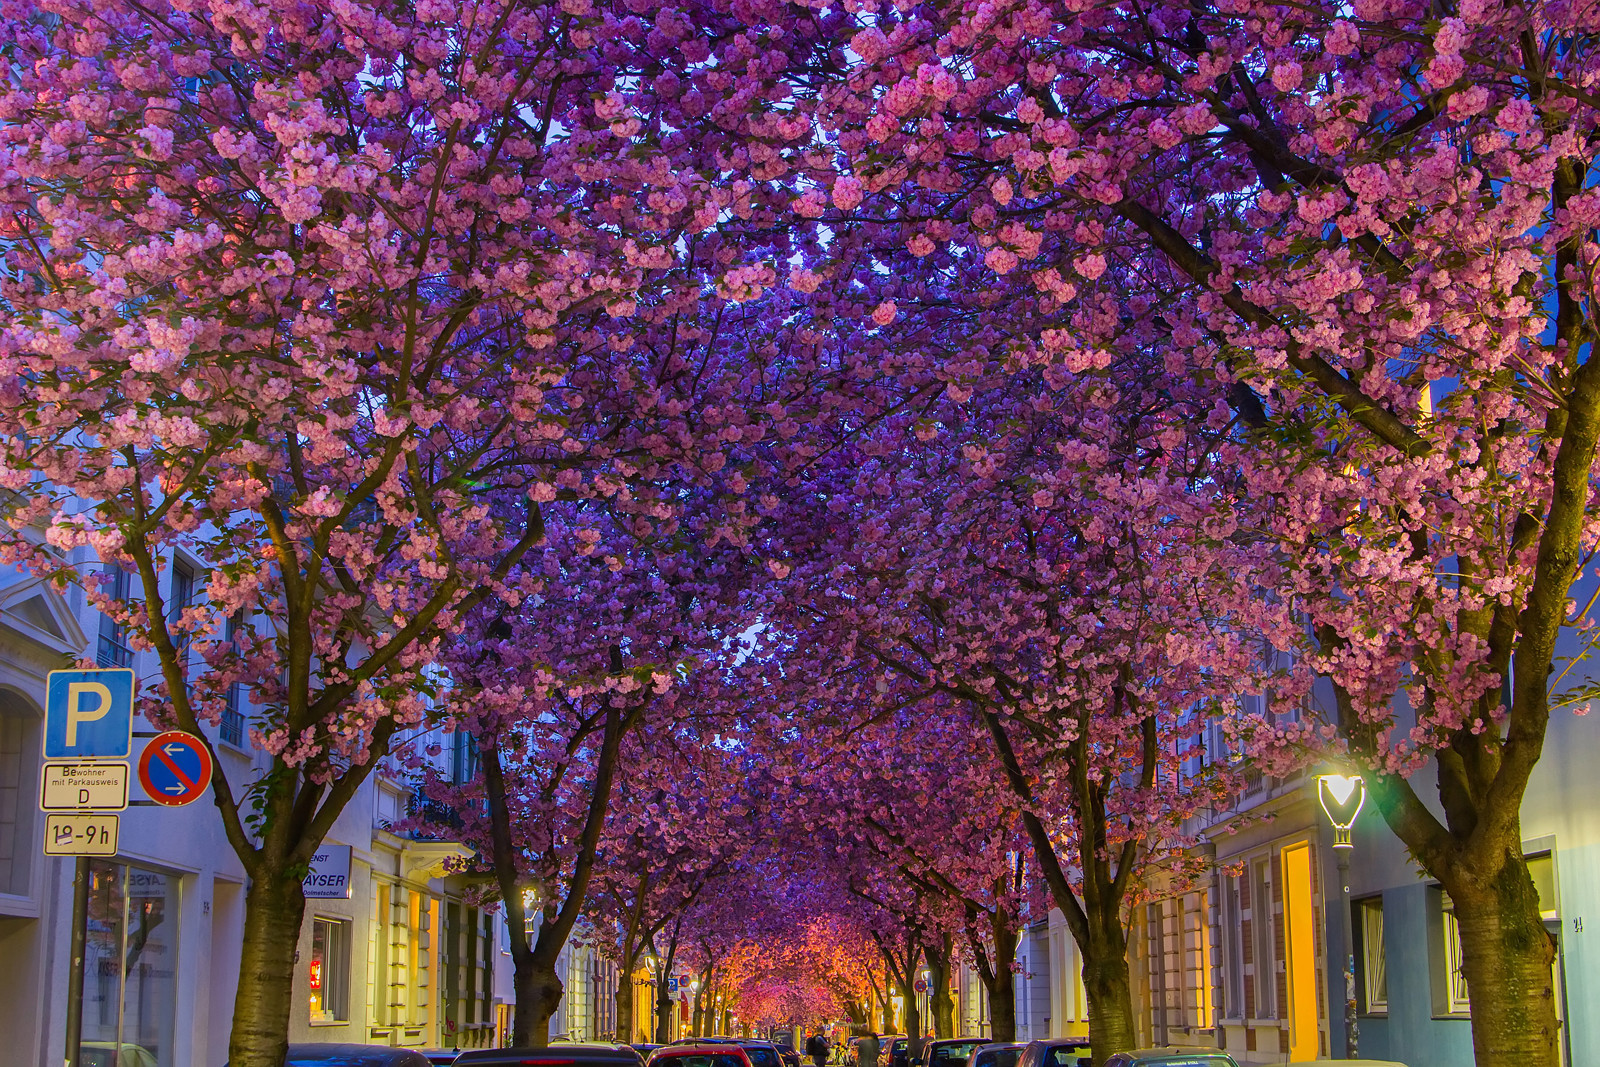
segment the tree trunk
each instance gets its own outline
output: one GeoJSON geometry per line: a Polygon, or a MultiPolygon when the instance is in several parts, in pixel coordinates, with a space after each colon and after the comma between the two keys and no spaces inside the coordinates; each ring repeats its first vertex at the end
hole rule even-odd
{"type": "Polygon", "coordinates": [[[630,967],[624,964],[619,975],[616,999],[617,1041],[630,1044],[634,1042],[634,1011],[633,977],[630,967]]]}
{"type": "Polygon", "coordinates": [[[513,1015],[512,1046],[522,1048],[543,1048],[548,1046],[550,1038],[550,1022],[560,1005],[565,988],[556,970],[554,959],[544,960],[538,953],[531,953],[520,959],[514,958],[514,987],[516,999],[513,1015]]]}
{"type": "Polygon", "coordinates": [[[1554,942],[1540,918],[1538,896],[1519,848],[1507,849],[1499,872],[1472,880],[1478,884],[1468,887],[1465,878],[1452,878],[1450,891],[1461,939],[1462,967],[1470,998],[1476,1067],[1555,1067],[1558,1063],[1558,1036],[1553,983],[1554,942]]]}
{"type": "Polygon", "coordinates": [[[990,1009],[990,1039],[995,1042],[1014,1042],[1016,1037],[1014,972],[1011,968],[1009,957],[997,962],[991,983],[987,983],[990,1009]]]}
{"type": "Polygon", "coordinates": [[[229,1046],[230,1067],[282,1067],[286,1057],[296,958],[305,903],[300,880],[282,873],[253,880],[247,893],[238,987],[235,999],[229,1046]]]}
{"type": "Polygon", "coordinates": [[[667,1044],[670,1040],[670,1024],[674,1002],[667,990],[664,976],[658,983],[655,1010],[655,1042],[659,1044],[667,1044]]]}
{"type": "Polygon", "coordinates": [[[914,956],[907,961],[913,965],[908,967],[905,979],[901,985],[901,994],[903,1006],[904,1031],[910,1040],[914,1041],[922,1035],[922,1026],[917,996],[914,986],[914,956]]]}
{"type": "Polygon", "coordinates": [[[925,952],[929,973],[929,1002],[933,1034],[941,1040],[955,1037],[954,1016],[954,1001],[950,989],[950,950],[948,937],[942,951],[929,946],[925,952]]]}
{"type": "Polygon", "coordinates": [[[1110,1056],[1136,1047],[1130,973],[1124,943],[1119,951],[1108,946],[1094,954],[1085,949],[1083,974],[1089,1019],[1090,1038],[1093,1061],[1103,1065],[1110,1056]]]}

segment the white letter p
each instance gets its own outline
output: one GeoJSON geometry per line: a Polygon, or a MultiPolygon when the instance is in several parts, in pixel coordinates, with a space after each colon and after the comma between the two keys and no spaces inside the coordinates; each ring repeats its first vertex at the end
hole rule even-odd
{"type": "Polygon", "coordinates": [[[89,682],[73,682],[68,684],[67,721],[65,740],[66,746],[73,747],[77,744],[76,736],[79,723],[98,721],[105,717],[112,708],[112,696],[108,687],[101,682],[89,682]],[[91,711],[80,711],[80,699],[84,693],[93,693],[97,698],[97,706],[91,711]]]}

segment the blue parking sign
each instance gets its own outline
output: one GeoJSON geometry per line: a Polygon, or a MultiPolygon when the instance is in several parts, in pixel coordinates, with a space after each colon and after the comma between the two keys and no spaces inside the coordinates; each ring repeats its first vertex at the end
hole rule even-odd
{"type": "Polygon", "coordinates": [[[130,755],[134,689],[134,673],[130,668],[52,671],[48,676],[43,755],[47,758],[126,758],[130,755]]]}

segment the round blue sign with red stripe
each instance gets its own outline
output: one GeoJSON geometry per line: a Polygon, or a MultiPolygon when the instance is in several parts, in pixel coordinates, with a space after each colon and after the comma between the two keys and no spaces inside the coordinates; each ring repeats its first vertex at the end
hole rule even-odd
{"type": "Polygon", "coordinates": [[[213,767],[210,752],[199,737],[180,731],[166,731],[151,739],[140,757],[138,771],[139,780],[149,799],[158,804],[168,806],[182,806],[195,801],[206,792],[211,780],[213,767]]]}

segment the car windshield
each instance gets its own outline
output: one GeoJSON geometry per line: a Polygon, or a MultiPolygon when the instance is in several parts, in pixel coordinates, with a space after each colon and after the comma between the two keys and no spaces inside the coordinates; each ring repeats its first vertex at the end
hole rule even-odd
{"type": "Polygon", "coordinates": [[[1013,1049],[991,1051],[981,1054],[978,1058],[976,1067],[1015,1067],[1018,1059],[1019,1050],[1013,1049]]]}
{"type": "Polygon", "coordinates": [[[759,1047],[748,1047],[744,1050],[754,1067],[781,1067],[781,1060],[775,1049],[759,1047]]]}
{"type": "Polygon", "coordinates": [[[1053,1067],[1079,1067],[1089,1061],[1091,1054],[1091,1047],[1086,1044],[1079,1046],[1060,1046],[1049,1049],[1049,1064],[1053,1067]]]}
{"type": "Polygon", "coordinates": [[[702,1054],[676,1054],[657,1058],[657,1062],[672,1067],[745,1067],[743,1059],[737,1055],[728,1053],[702,1054]]]}
{"type": "Polygon", "coordinates": [[[979,1042],[966,1043],[946,1044],[935,1046],[930,1055],[929,1060],[929,1066],[938,1065],[964,1063],[979,1042]]]}

